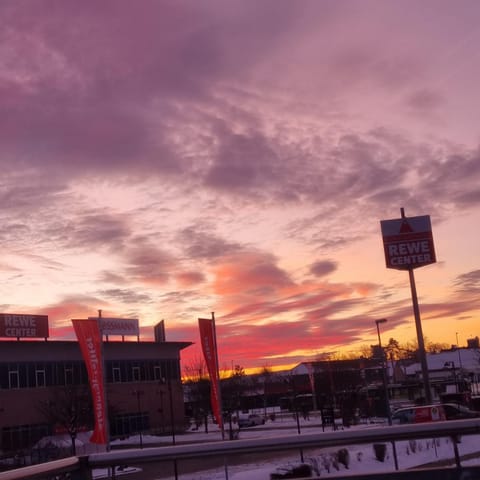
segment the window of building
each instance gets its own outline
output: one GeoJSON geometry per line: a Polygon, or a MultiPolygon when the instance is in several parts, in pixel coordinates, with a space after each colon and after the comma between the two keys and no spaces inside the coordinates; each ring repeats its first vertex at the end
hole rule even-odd
{"type": "Polygon", "coordinates": [[[36,387],[45,387],[46,385],[46,381],[45,370],[44,370],[38,369],[40,370],[36,370],[36,387]]]}
{"type": "Polygon", "coordinates": [[[35,387],[36,385],[36,374],[37,366],[36,364],[32,362],[27,364],[27,381],[28,387],[35,387]]]}
{"type": "Polygon", "coordinates": [[[52,434],[50,425],[40,424],[34,425],[23,425],[12,427],[7,427],[3,428],[1,437],[2,447],[3,451],[13,451],[32,447],[35,443],[43,437],[52,434]]]}
{"type": "Polygon", "coordinates": [[[168,380],[177,380],[180,378],[180,374],[178,362],[174,360],[166,360],[164,361],[165,373],[165,378],[168,380]]]}
{"type": "Polygon", "coordinates": [[[122,381],[121,378],[121,371],[120,367],[117,366],[112,368],[113,380],[114,383],[119,383],[122,381]]]}
{"type": "Polygon", "coordinates": [[[20,388],[19,379],[19,374],[18,370],[9,370],[9,388],[12,389],[16,389],[20,388]]]}
{"type": "Polygon", "coordinates": [[[5,364],[0,364],[0,388],[6,389],[9,387],[8,374],[8,369],[7,364],[3,363],[5,364]]]}
{"type": "Polygon", "coordinates": [[[45,385],[48,386],[52,386],[56,384],[55,371],[56,371],[55,364],[54,362],[45,362],[42,368],[38,369],[40,370],[44,370],[45,381],[45,385]]]}
{"type": "Polygon", "coordinates": [[[162,370],[160,366],[159,365],[155,365],[154,368],[153,373],[154,371],[154,380],[159,382],[164,380],[164,375],[162,374],[162,370]]]}
{"type": "Polygon", "coordinates": [[[74,375],[73,366],[71,365],[65,365],[64,372],[64,384],[67,385],[73,385],[74,383],[74,375]]]}
{"type": "Polygon", "coordinates": [[[132,380],[136,382],[141,380],[140,373],[140,367],[138,366],[133,366],[132,369],[132,380]]]}
{"type": "Polygon", "coordinates": [[[142,412],[137,412],[135,413],[118,415],[113,418],[110,425],[110,432],[112,436],[124,436],[133,434],[141,432],[147,430],[149,430],[150,426],[148,413],[142,412]]]}
{"type": "Polygon", "coordinates": [[[28,381],[28,372],[27,363],[19,363],[17,369],[18,367],[19,379],[19,388],[26,388],[29,386],[28,381]]]}

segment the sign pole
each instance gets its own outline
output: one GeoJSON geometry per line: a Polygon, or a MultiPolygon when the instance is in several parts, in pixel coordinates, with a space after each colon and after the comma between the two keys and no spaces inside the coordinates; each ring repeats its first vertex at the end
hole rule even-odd
{"type": "Polygon", "coordinates": [[[225,429],[223,421],[223,404],[222,399],[220,382],[219,365],[218,353],[217,342],[216,329],[215,320],[215,316],[214,312],[211,312],[213,328],[214,340],[215,361],[216,375],[218,383],[218,394],[220,410],[220,414],[222,417],[221,428],[222,440],[226,439],[225,438],[225,429]]]}
{"type": "MultiPolygon", "coordinates": [[[[426,354],[421,322],[419,306],[414,275],[413,268],[408,268],[409,276],[412,299],[415,322],[416,328],[418,347],[420,358],[422,373],[422,377],[425,393],[425,399],[427,404],[431,404],[432,400],[430,388],[428,365],[426,358],[426,354]]],[[[401,217],[406,219],[405,215],[404,208],[401,208],[401,217]]]]}
{"type": "MultiPolygon", "coordinates": [[[[99,324],[101,339],[101,353],[103,370],[103,374],[102,378],[104,393],[104,408],[105,414],[106,436],[106,445],[105,447],[107,452],[110,451],[110,430],[108,410],[107,390],[106,385],[106,375],[107,377],[106,369],[105,348],[103,338],[103,332],[101,322],[102,314],[102,310],[98,308],[98,316],[97,321],[99,324]]],[[[107,336],[107,342],[108,340],[108,334],[107,336]]]]}
{"type": "Polygon", "coordinates": [[[431,404],[432,402],[430,387],[428,366],[426,358],[426,354],[419,309],[413,269],[409,269],[409,275],[413,306],[415,321],[417,336],[418,346],[420,357],[422,371],[422,375],[425,393],[425,397],[427,404],[431,404]]]}

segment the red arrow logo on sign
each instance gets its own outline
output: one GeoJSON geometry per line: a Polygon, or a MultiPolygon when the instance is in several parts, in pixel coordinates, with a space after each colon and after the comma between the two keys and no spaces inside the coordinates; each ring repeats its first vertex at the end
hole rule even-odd
{"type": "Polygon", "coordinates": [[[403,221],[399,233],[413,233],[413,230],[409,224],[406,219],[404,220],[403,221]]]}

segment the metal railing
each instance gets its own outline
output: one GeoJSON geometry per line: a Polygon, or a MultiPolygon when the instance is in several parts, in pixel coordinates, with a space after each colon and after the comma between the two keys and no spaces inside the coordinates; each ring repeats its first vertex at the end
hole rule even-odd
{"type": "Polygon", "coordinates": [[[65,474],[74,474],[71,478],[88,479],[88,473],[86,477],[77,476],[84,470],[81,466],[83,464],[88,472],[89,468],[85,461],[77,457],[69,457],[61,459],[39,464],[19,468],[0,473],[0,477],[2,480],[6,479],[11,480],[42,479],[57,476],[61,476],[65,474]]]}
{"type": "MultiPolygon", "coordinates": [[[[349,429],[342,431],[295,435],[289,435],[263,438],[157,447],[139,449],[115,450],[108,452],[92,454],[84,457],[74,457],[22,468],[0,473],[0,480],[35,479],[48,479],[68,472],[68,478],[77,480],[91,480],[92,470],[98,468],[109,468],[114,472],[116,467],[122,465],[133,465],[140,466],[154,462],[172,462],[175,466],[175,477],[179,479],[176,467],[183,461],[199,458],[224,458],[225,478],[229,477],[228,460],[238,455],[277,452],[295,451],[302,452],[306,450],[385,442],[392,442],[415,439],[430,439],[442,437],[451,437],[454,462],[453,467],[454,473],[450,472],[448,478],[455,479],[467,473],[473,478],[480,478],[480,467],[463,467],[458,448],[458,436],[480,434],[480,419],[473,419],[411,425],[385,426],[359,430],[349,429]]],[[[430,472],[435,472],[435,479],[442,478],[441,472],[448,472],[448,467],[424,470],[401,470],[387,474],[390,480],[405,478],[414,479],[427,478],[430,472]]],[[[386,474],[352,475],[347,478],[382,478],[386,474]]]]}

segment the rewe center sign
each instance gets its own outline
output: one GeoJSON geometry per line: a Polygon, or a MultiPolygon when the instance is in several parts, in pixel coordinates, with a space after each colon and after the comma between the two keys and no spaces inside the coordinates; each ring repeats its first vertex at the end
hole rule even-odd
{"type": "Polygon", "coordinates": [[[430,218],[429,216],[412,217],[389,220],[381,220],[381,225],[386,263],[386,267],[401,270],[407,270],[422,267],[436,262],[430,218]]]}
{"type": "Polygon", "coordinates": [[[48,315],[15,314],[5,313],[0,313],[0,337],[33,338],[45,338],[49,337],[48,315]]]}

